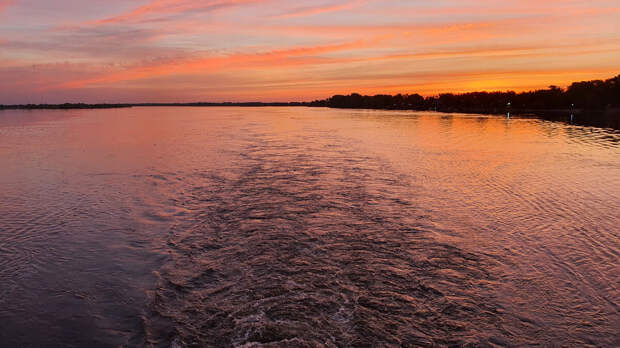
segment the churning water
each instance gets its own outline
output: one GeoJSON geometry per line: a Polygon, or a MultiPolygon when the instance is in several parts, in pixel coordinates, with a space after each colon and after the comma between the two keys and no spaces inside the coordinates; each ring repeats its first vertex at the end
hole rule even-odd
{"type": "Polygon", "coordinates": [[[328,347],[465,345],[480,346],[620,346],[620,132],[526,119],[506,119],[490,116],[409,112],[332,110],[317,108],[145,108],[62,111],[1,111],[0,121],[0,345],[8,347],[148,346],[163,347],[328,347]]]}

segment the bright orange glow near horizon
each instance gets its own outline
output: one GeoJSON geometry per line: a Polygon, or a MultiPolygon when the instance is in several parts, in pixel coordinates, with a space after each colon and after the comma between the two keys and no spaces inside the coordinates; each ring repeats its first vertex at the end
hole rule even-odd
{"type": "Polygon", "coordinates": [[[0,104],[84,102],[301,101],[326,98],[334,94],[420,93],[424,95],[481,90],[530,90],[554,85],[565,86],[574,81],[610,78],[620,73],[620,8],[617,0],[595,0],[587,2],[570,0],[535,1],[531,0],[441,0],[437,1],[369,0],[337,1],[319,0],[93,0],[78,2],[71,0],[0,0],[0,104]]]}

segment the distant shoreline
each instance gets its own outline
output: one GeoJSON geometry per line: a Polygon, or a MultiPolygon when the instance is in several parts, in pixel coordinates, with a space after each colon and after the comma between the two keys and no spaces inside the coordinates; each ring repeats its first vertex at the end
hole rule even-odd
{"type": "MultiPolygon", "coordinates": [[[[248,102],[240,103],[227,102],[221,103],[208,103],[147,103],[125,104],[87,104],[83,103],[45,104],[5,105],[0,105],[0,111],[5,110],[75,110],[98,109],[114,109],[138,107],[323,107],[334,109],[416,111],[433,111],[446,114],[459,113],[491,115],[500,116],[508,114],[497,109],[469,108],[448,108],[444,107],[430,108],[386,107],[382,108],[346,107],[338,107],[305,102],[275,103],[248,102]]],[[[571,123],[584,126],[590,126],[620,130],[620,108],[613,108],[605,110],[573,109],[511,109],[511,117],[518,118],[533,118],[551,121],[571,123]]]]}
{"type": "Polygon", "coordinates": [[[115,104],[97,104],[75,103],[53,104],[29,104],[7,105],[0,105],[0,110],[45,110],[43,109],[56,110],[83,109],[111,109],[120,108],[143,107],[220,107],[224,106],[235,107],[252,107],[285,106],[309,106],[310,103],[294,102],[287,103],[283,102],[266,103],[260,102],[238,102],[240,103],[230,102],[215,103],[205,102],[199,102],[195,103],[137,103],[115,104]]]}

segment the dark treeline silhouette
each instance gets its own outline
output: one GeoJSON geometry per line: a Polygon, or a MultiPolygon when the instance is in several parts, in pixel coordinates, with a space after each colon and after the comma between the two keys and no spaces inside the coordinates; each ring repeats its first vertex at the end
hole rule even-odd
{"type": "Polygon", "coordinates": [[[200,107],[208,107],[227,106],[250,107],[282,106],[308,106],[308,103],[300,102],[196,102],[194,103],[151,103],[131,104],[134,106],[177,106],[200,107]]]}
{"type": "Polygon", "coordinates": [[[154,107],[161,106],[171,106],[204,107],[227,106],[257,107],[266,106],[307,106],[307,103],[297,102],[275,102],[271,103],[255,102],[223,102],[219,103],[209,102],[197,102],[195,103],[142,103],[120,104],[97,104],[75,103],[53,104],[31,104],[9,105],[4,105],[0,104],[0,110],[5,109],[93,109],[116,108],[125,108],[137,106],[150,106],[154,107]]]}
{"type": "Polygon", "coordinates": [[[510,91],[506,92],[475,92],[459,94],[446,93],[425,98],[418,94],[406,94],[366,96],[355,93],[348,95],[336,95],[328,99],[313,101],[308,105],[338,108],[383,109],[408,110],[434,110],[442,112],[453,112],[495,114],[504,114],[508,112],[521,115],[534,115],[542,118],[553,119],[564,119],[573,115],[573,119],[583,124],[596,125],[620,129],[620,75],[610,79],[576,82],[565,89],[554,86],[540,90],[518,93],[510,91]]]}
{"type": "Polygon", "coordinates": [[[437,109],[443,111],[456,111],[487,112],[503,113],[510,102],[512,110],[548,110],[569,109],[572,103],[577,109],[602,111],[615,107],[620,107],[620,75],[604,81],[600,80],[576,82],[564,89],[552,85],[547,89],[518,93],[510,91],[506,92],[474,92],[459,94],[446,93],[425,98],[418,94],[406,94],[365,96],[355,93],[348,95],[336,95],[328,99],[315,101],[309,104],[315,106],[324,106],[338,108],[400,109],[413,109],[422,110],[437,109]]]}
{"type": "Polygon", "coordinates": [[[5,109],[95,109],[118,108],[122,108],[131,107],[131,104],[96,104],[74,103],[66,103],[62,104],[30,104],[8,105],[4,105],[0,104],[0,110],[5,109]]]}

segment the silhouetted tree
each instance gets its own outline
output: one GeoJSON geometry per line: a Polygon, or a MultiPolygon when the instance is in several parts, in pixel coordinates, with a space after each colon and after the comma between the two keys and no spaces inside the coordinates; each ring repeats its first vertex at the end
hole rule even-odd
{"type": "Polygon", "coordinates": [[[418,94],[398,94],[393,96],[382,94],[371,96],[366,96],[355,93],[348,95],[337,95],[325,100],[319,100],[306,104],[312,106],[326,106],[336,108],[404,109],[420,110],[437,108],[439,111],[456,112],[501,113],[505,111],[508,103],[510,102],[513,110],[525,112],[537,110],[567,110],[573,103],[577,109],[601,111],[620,106],[620,75],[604,81],[600,80],[577,82],[570,85],[566,90],[553,85],[546,89],[517,93],[512,91],[504,92],[475,92],[459,94],[445,93],[438,96],[424,98],[418,94]]]}

